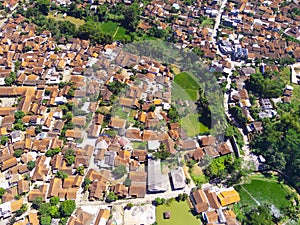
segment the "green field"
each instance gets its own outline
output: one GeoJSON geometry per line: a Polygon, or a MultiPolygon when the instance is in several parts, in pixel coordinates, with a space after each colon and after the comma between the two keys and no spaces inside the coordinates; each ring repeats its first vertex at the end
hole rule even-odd
{"type": "Polygon", "coordinates": [[[127,34],[127,30],[123,27],[122,27],[118,24],[120,23],[109,21],[105,23],[104,23],[100,26],[103,33],[107,33],[112,35],[114,40],[121,40],[125,39],[129,37],[127,34]]]}
{"type": "Polygon", "coordinates": [[[189,114],[188,116],[181,118],[180,123],[183,128],[186,132],[189,137],[193,137],[199,134],[201,134],[205,133],[209,131],[209,128],[199,121],[199,115],[197,114],[189,114]]]}
{"type": "Polygon", "coordinates": [[[62,14],[58,14],[55,16],[52,14],[50,14],[46,17],[51,18],[57,21],[68,21],[76,25],[77,28],[85,23],[85,21],[80,19],[68,16],[67,15],[64,19],[62,14]]]}
{"type": "Polygon", "coordinates": [[[266,204],[274,205],[277,209],[281,210],[291,204],[286,197],[290,192],[288,186],[283,184],[279,183],[275,180],[265,178],[261,178],[251,177],[249,183],[244,184],[235,186],[235,189],[239,192],[241,200],[240,205],[247,208],[252,208],[257,206],[256,200],[261,204],[268,203],[266,204]]]}
{"type": "Polygon", "coordinates": [[[169,206],[165,205],[161,205],[156,208],[156,220],[158,225],[197,225],[201,224],[201,221],[191,214],[190,209],[187,202],[179,202],[175,201],[169,206]],[[162,214],[166,211],[171,211],[171,218],[169,219],[164,219],[162,214]]]}
{"type": "Polygon", "coordinates": [[[191,75],[185,72],[183,72],[176,75],[175,76],[174,81],[172,87],[172,96],[173,100],[181,99],[184,100],[189,100],[196,101],[198,98],[198,91],[200,87],[200,86],[196,79],[191,75]]]}

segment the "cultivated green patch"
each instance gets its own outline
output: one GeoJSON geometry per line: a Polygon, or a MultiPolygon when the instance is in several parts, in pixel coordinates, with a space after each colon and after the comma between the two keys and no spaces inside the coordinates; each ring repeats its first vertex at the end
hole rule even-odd
{"type": "Polygon", "coordinates": [[[157,224],[160,225],[182,225],[186,224],[191,225],[197,225],[201,224],[201,221],[191,214],[187,201],[181,202],[173,201],[170,206],[165,205],[161,205],[156,208],[156,216],[157,224]],[[171,218],[169,219],[164,219],[163,217],[163,213],[167,211],[171,211],[171,218]]]}

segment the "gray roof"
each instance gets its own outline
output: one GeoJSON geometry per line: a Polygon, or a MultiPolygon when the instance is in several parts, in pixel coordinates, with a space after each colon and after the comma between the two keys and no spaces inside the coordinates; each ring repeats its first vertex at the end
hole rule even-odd
{"type": "Polygon", "coordinates": [[[169,179],[167,175],[163,175],[161,171],[161,169],[160,160],[156,160],[149,158],[148,161],[148,181],[147,179],[148,185],[148,191],[151,192],[162,192],[167,190],[168,188],[169,179]]]}
{"type": "Polygon", "coordinates": [[[171,170],[170,174],[171,176],[172,181],[174,189],[183,189],[185,186],[185,178],[184,173],[182,167],[178,167],[177,169],[171,170]]]}

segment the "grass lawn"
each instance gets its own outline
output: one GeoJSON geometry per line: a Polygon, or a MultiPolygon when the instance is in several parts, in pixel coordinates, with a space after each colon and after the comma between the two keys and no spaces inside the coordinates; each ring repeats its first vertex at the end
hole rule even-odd
{"type": "Polygon", "coordinates": [[[183,118],[181,118],[180,123],[183,128],[186,132],[189,137],[193,137],[199,134],[204,133],[209,131],[209,128],[199,121],[199,117],[198,114],[189,114],[189,115],[183,118]]]}
{"type": "Polygon", "coordinates": [[[187,202],[180,202],[174,201],[170,206],[164,205],[158,206],[156,209],[156,220],[158,224],[159,225],[197,225],[201,224],[201,221],[194,216],[193,216],[191,212],[189,212],[190,209],[187,202]],[[169,211],[170,209],[171,213],[171,218],[169,219],[165,219],[163,218],[163,214],[165,211],[169,211]]]}
{"type": "Polygon", "coordinates": [[[205,20],[201,23],[202,28],[203,27],[213,27],[214,23],[214,20],[210,18],[209,18],[205,20]]]}
{"type": "Polygon", "coordinates": [[[46,17],[51,18],[57,21],[68,21],[76,25],[77,28],[85,23],[85,21],[74,17],[68,16],[67,15],[64,19],[62,14],[58,14],[55,16],[52,14],[50,14],[46,17]]]}
{"type": "Polygon", "coordinates": [[[253,198],[262,204],[267,203],[275,206],[279,210],[283,208],[288,206],[291,202],[286,199],[287,194],[289,194],[289,190],[287,186],[283,184],[279,184],[276,180],[264,178],[258,178],[252,177],[250,179],[250,183],[247,183],[240,185],[235,186],[236,190],[240,193],[241,200],[240,205],[248,207],[256,207],[257,205],[253,198]],[[249,191],[250,195],[247,193],[249,191]]]}
{"type": "Polygon", "coordinates": [[[190,175],[192,179],[195,183],[196,184],[203,184],[208,182],[207,178],[206,177],[203,173],[201,168],[197,165],[194,165],[192,169],[190,171],[190,175]]]}
{"type": "Polygon", "coordinates": [[[148,142],[132,142],[132,145],[133,149],[139,149],[143,150],[146,149],[147,143],[148,142]]]}
{"type": "Polygon", "coordinates": [[[179,98],[185,100],[191,100],[196,101],[198,98],[198,91],[200,87],[200,86],[196,79],[191,75],[185,72],[183,72],[176,75],[175,74],[174,82],[172,86],[172,96],[174,100],[179,99],[179,98]]]}
{"type": "Polygon", "coordinates": [[[109,21],[107,22],[102,24],[101,26],[101,30],[105,33],[110,34],[112,35],[114,40],[122,40],[127,38],[127,37],[129,38],[128,34],[127,36],[127,31],[124,27],[120,26],[120,24],[116,22],[109,21]]]}
{"type": "Polygon", "coordinates": [[[127,30],[125,28],[121,27],[119,27],[114,37],[115,40],[121,40],[127,37],[130,37],[126,34],[127,32],[127,30]]]}
{"type": "Polygon", "coordinates": [[[114,109],[113,110],[112,114],[115,118],[116,117],[123,119],[127,119],[128,117],[128,113],[123,111],[121,107],[118,107],[114,109]]]}
{"type": "Polygon", "coordinates": [[[115,22],[109,21],[110,22],[103,23],[101,26],[101,30],[105,33],[111,34],[113,35],[116,31],[118,28],[119,24],[115,22]]]}

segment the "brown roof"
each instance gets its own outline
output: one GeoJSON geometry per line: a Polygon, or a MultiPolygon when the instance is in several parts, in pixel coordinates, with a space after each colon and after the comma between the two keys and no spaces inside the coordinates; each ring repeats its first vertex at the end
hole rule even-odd
{"type": "Polygon", "coordinates": [[[28,215],[29,220],[30,224],[35,225],[39,225],[39,221],[37,213],[31,212],[29,212],[28,215]]]}
{"type": "Polygon", "coordinates": [[[16,165],[17,165],[18,161],[17,161],[16,157],[12,157],[3,162],[1,169],[3,171],[16,165]]]}
{"type": "Polygon", "coordinates": [[[129,188],[129,195],[133,197],[141,198],[145,197],[146,191],[146,185],[131,185],[129,188]]]}
{"type": "Polygon", "coordinates": [[[125,135],[127,138],[132,139],[136,139],[141,140],[142,138],[140,129],[127,129],[125,135]]]}
{"type": "Polygon", "coordinates": [[[216,140],[215,137],[211,136],[204,136],[206,137],[202,137],[201,140],[202,146],[206,146],[215,144],[216,140]]]}
{"type": "Polygon", "coordinates": [[[218,209],[222,206],[221,205],[217,197],[216,193],[209,190],[205,190],[205,193],[209,203],[210,207],[215,208],[213,209],[218,209]]]}
{"type": "Polygon", "coordinates": [[[220,143],[217,147],[217,149],[220,154],[221,155],[225,155],[231,153],[231,151],[229,147],[226,142],[222,142],[224,143],[220,143]]]}
{"type": "Polygon", "coordinates": [[[11,211],[14,212],[15,212],[21,208],[23,203],[23,198],[20,199],[16,201],[11,202],[11,211]]]}
{"type": "Polygon", "coordinates": [[[208,146],[204,148],[205,153],[209,156],[214,158],[215,157],[219,156],[218,150],[217,152],[216,149],[212,146],[208,146]]]}
{"type": "Polygon", "coordinates": [[[109,126],[115,128],[125,128],[126,120],[118,118],[111,118],[110,123],[109,121],[109,126]]]}
{"type": "Polygon", "coordinates": [[[72,123],[75,125],[84,126],[86,121],[86,117],[73,117],[72,119],[72,123]]]}
{"type": "Polygon", "coordinates": [[[144,162],[146,159],[148,152],[145,150],[133,150],[132,156],[142,162],[144,162]]]}
{"type": "Polygon", "coordinates": [[[187,141],[183,141],[181,148],[184,150],[190,150],[195,149],[197,148],[196,141],[194,140],[185,140],[187,141]]]}
{"type": "Polygon", "coordinates": [[[51,178],[48,194],[48,199],[49,197],[58,196],[59,191],[62,189],[62,180],[59,178],[53,178],[52,180],[51,178]]]}
{"type": "Polygon", "coordinates": [[[198,149],[194,150],[192,156],[194,160],[199,161],[203,158],[204,154],[204,152],[202,148],[196,148],[198,149]]]}
{"type": "Polygon", "coordinates": [[[200,189],[197,190],[192,193],[192,200],[194,204],[195,209],[197,213],[200,213],[205,211],[208,210],[208,202],[205,195],[204,191],[200,189]]]}
{"type": "Polygon", "coordinates": [[[29,192],[30,188],[29,189],[29,184],[30,184],[28,180],[22,180],[24,179],[18,181],[18,194],[20,195],[24,193],[29,192]]]}

